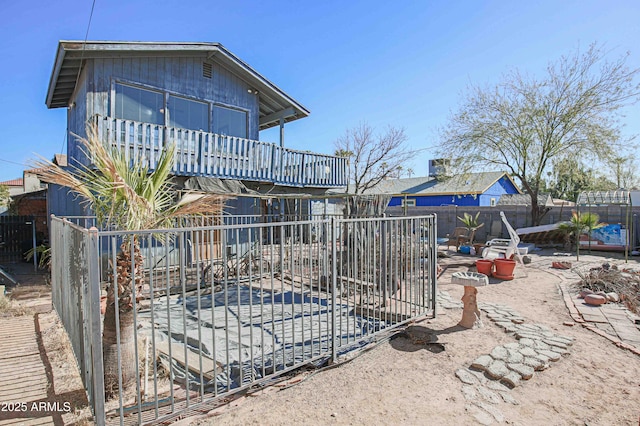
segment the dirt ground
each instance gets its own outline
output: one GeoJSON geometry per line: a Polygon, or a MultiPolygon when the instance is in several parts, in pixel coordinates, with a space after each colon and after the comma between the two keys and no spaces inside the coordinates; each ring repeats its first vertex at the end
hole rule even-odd
{"type": "MultiPolygon", "coordinates": [[[[445,350],[439,352],[434,345],[415,345],[407,338],[402,336],[383,342],[344,365],[311,375],[290,386],[275,387],[241,399],[224,410],[215,410],[216,417],[184,420],[183,424],[249,425],[310,424],[362,425],[367,424],[450,425],[482,423],[474,416],[476,412],[462,393],[463,383],[454,375],[457,369],[468,366],[478,356],[489,353],[495,346],[516,340],[485,318],[483,329],[463,329],[456,326],[461,316],[461,308],[440,311],[435,319],[425,320],[415,324],[434,336],[445,350]]],[[[566,326],[571,319],[557,285],[561,280],[550,267],[552,257],[533,255],[534,262],[525,269],[518,267],[514,281],[499,281],[479,289],[478,301],[505,304],[524,316],[527,322],[546,325],[559,334],[576,338],[569,354],[509,392],[516,404],[502,402],[493,406],[503,417],[501,423],[521,425],[640,425],[640,357],[616,346],[610,341],[578,325],[566,326]]],[[[450,265],[439,279],[439,289],[448,293],[457,301],[462,295],[463,287],[450,284],[450,274],[457,270],[467,270],[475,258],[457,256],[442,262],[450,265]]],[[[602,262],[605,256],[581,256],[581,263],[602,262]]],[[[629,266],[640,267],[634,259],[629,266]]]]}
{"type": "MultiPolygon", "coordinates": [[[[507,334],[486,318],[482,328],[466,329],[456,326],[462,314],[459,308],[440,310],[436,318],[413,323],[442,346],[415,344],[401,333],[354,357],[350,362],[317,372],[302,374],[288,381],[241,398],[206,415],[181,420],[180,425],[236,425],[325,424],[348,425],[374,424],[443,425],[502,423],[520,425],[640,425],[640,356],[616,346],[610,341],[576,324],[569,327],[572,320],[558,287],[564,272],[550,269],[551,260],[558,260],[550,255],[532,255],[533,263],[525,268],[517,267],[514,281],[494,281],[488,286],[479,289],[478,302],[505,304],[525,318],[527,323],[544,325],[561,335],[573,337],[575,342],[567,355],[508,392],[512,402],[483,403],[497,413],[499,420],[478,420],[476,408],[465,397],[462,383],[455,375],[456,370],[467,367],[480,355],[487,354],[498,345],[515,341],[514,337],[507,334]]],[[[468,256],[455,256],[440,262],[446,268],[439,280],[439,289],[459,301],[464,287],[450,284],[453,271],[472,269],[475,258],[468,256]]],[[[77,392],[78,382],[68,377],[73,365],[59,357],[52,361],[56,393],[77,392]]],[[[581,256],[581,264],[604,262],[608,255],[581,256]]],[[[38,312],[43,308],[26,297],[22,300],[38,312]]],[[[77,417],[64,419],[63,424],[78,423],[77,417]]],[[[640,269],[638,262],[633,257],[628,266],[640,269]]],[[[610,263],[621,264],[620,259],[608,259],[610,263]]]]}

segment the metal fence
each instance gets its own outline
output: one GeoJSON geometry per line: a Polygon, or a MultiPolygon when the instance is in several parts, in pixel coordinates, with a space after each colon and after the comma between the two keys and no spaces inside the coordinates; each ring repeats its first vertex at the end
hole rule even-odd
{"type": "MultiPolygon", "coordinates": [[[[108,323],[115,325],[115,336],[118,343],[116,398],[101,406],[97,389],[92,399],[98,423],[138,424],[167,422],[190,411],[212,404],[233,393],[260,385],[307,364],[322,365],[339,359],[342,354],[357,349],[413,319],[435,314],[436,268],[436,216],[406,218],[326,219],[287,222],[223,224],[134,232],[90,232],[54,218],[57,242],[53,249],[55,299],[81,365],[88,351],[96,353],[101,343],[88,339],[85,322],[99,325],[101,318],[95,308],[97,288],[134,283],[132,297],[114,292],[111,301],[118,307],[126,297],[133,315],[127,316],[132,324],[123,324],[122,318],[108,323]],[[126,386],[126,367],[134,369],[134,385],[126,386]],[[132,357],[122,343],[129,341],[128,331],[133,330],[132,357]],[[139,254],[124,259],[121,254],[128,251],[139,254]],[[99,265],[100,272],[86,265],[99,265]]],[[[86,369],[85,386],[102,382],[102,358],[95,370],[86,369]]]]}
{"type": "Polygon", "coordinates": [[[100,287],[98,257],[98,234],[94,227],[92,231],[80,227],[68,221],[53,218],[51,224],[51,254],[52,303],[68,334],[89,400],[95,413],[104,413],[104,395],[100,307],[100,287]]]}

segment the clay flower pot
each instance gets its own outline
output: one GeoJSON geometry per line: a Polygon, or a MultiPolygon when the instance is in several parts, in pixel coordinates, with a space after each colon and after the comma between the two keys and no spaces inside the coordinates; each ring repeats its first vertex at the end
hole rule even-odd
{"type": "Polygon", "coordinates": [[[100,301],[101,314],[105,315],[107,304],[107,296],[101,296],[100,301]]]}
{"type": "Polygon", "coordinates": [[[513,274],[516,264],[515,260],[507,259],[495,259],[494,261],[495,271],[493,275],[496,278],[504,280],[511,280],[514,278],[513,274]]]}
{"type": "Polygon", "coordinates": [[[478,259],[477,261],[476,259],[476,264],[477,272],[486,275],[487,277],[491,277],[492,275],[493,268],[494,264],[492,260],[484,259],[478,259]]]}

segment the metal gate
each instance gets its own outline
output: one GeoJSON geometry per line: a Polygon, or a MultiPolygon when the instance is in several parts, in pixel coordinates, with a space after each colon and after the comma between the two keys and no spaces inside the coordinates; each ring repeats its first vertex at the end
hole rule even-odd
{"type": "Polygon", "coordinates": [[[18,262],[24,259],[24,254],[34,246],[34,236],[35,229],[34,218],[31,216],[22,216],[9,215],[5,216],[0,216],[0,263],[18,262]]]}
{"type": "Polygon", "coordinates": [[[262,385],[304,365],[338,362],[343,354],[358,349],[414,319],[435,314],[436,268],[436,216],[395,218],[333,219],[193,227],[134,232],[91,232],[55,218],[51,224],[59,244],[54,245],[53,268],[54,303],[72,339],[96,415],[97,423],[139,424],[169,422],[188,413],[219,403],[231,394],[262,385]],[[95,326],[102,321],[96,299],[102,285],[120,286],[124,277],[134,285],[129,296],[113,292],[115,307],[125,298],[132,311],[129,327],[112,320],[114,338],[117,343],[117,357],[104,377],[115,373],[116,399],[104,405],[102,368],[109,369],[102,359],[101,342],[95,338],[95,326]],[[134,384],[126,387],[126,369],[133,370],[134,384]],[[126,251],[137,254],[125,260],[119,256],[126,251]],[[70,274],[81,275],[81,279],[71,279],[70,274]],[[133,359],[139,361],[133,365],[126,364],[133,359]]]}

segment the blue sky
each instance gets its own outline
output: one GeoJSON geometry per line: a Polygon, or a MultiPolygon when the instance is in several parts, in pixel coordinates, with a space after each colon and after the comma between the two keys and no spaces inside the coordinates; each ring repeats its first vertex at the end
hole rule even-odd
{"type": "MultiPolygon", "coordinates": [[[[437,128],[446,125],[448,113],[458,107],[468,84],[495,84],[508,70],[516,68],[535,75],[543,73],[547,63],[578,48],[585,49],[594,41],[608,48],[612,60],[629,51],[628,66],[640,69],[640,1],[576,1],[326,1],[96,0],[88,40],[175,41],[219,42],[312,111],[310,116],[285,126],[285,144],[291,148],[333,153],[335,139],[364,120],[381,132],[388,125],[405,128],[411,147],[426,150],[409,165],[417,175],[427,175],[427,159],[434,157],[430,149],[437,141],[437,128]]],[[[0,27],[0,127],[3,136],[0,157],[0,181],[21,177],[24,163],[37,154],[49,158],[65,149],[66,110],[45,108],[45,97],[59,39],[84,40],[93,1],[66,0],[21,2],[0,0],[3,17],[0,27]]],[[[640,105],[627,109],[625,135],[640,134],[640,105]]],[[[276,131],[261,132],[261,140],[278,142],[276,131]]]]}

